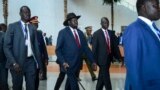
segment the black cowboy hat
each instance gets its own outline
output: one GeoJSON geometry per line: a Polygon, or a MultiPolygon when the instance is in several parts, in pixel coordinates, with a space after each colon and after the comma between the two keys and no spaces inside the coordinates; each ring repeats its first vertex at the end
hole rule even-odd
{"type": "Polygon", "coordinates": [[[73,18],[77,18],[78,19],[82,16],[76,16],[75,13],[69,13],[68,12],[67,17],[66,19],[63,23],[64,26],[68,26],[68,21],[73,18]]]}

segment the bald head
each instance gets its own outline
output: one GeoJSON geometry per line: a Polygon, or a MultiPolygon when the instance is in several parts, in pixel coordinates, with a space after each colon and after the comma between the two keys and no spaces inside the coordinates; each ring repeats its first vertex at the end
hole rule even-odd
{"type": "Polygon", "coordinates": [[[108,29],[109,25],[109,21],[107,17],[102,17],[101,20],[101,25],[103,29],[108,29]]]}
{"type": "Polygon", "coordinates": [[[142,16],[147,18],[151,20],[151,21],[154,20],[158,20],[160,16],[160,13],[159,10],[160,12],[159,7],[159,0],[137,0],[136,5],[137,11],[139,16],[142,16]]]}
{"type": "Polygon", "coordinates": [[[21,20],[26,23],[27,22],[29,21],[31,14],[30,10],[28,6],[23,6],[20,8],[20,12],[21,20]]]}

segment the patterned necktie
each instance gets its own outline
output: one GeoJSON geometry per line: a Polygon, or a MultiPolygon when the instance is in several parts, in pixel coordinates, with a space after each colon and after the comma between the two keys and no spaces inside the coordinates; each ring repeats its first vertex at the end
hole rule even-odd
{"type": "Polygon", "coordinates": [[[107,45],[107,49],[108,53],[111,53],[110,42],[109,36],[107,30],[105,30],[106,38],[107,45]]]}
{"type": "Polygon", "coordinates": [[[24,28],[25,34],[25,40],[29,39],[28,38],[28,33],[27,28],[27,24],[25,24],[25,30],[24,28]]]}
{"type": "Polygon", "coordinates": [[[152,25],[156,31],[159,38],[160,38],[160,31],[157,27],[155,23],[152,24],[152,25]]]}
{"type": "Polygon", "coordinates": [[[81,47],[78,37],[78,35],[77,35],[75,30],[74,29],[74,34],[76,42],[76,43],[79,49],[81,47]]]}
{"type": "Polygon", "coordinates": [[[27,42],[28,38],[28,33],[27,28],[27,24],[25,24],[24,33],[25,31],[25,37],[26,47],[25,45],[26,51],[26,56],[28,56],[28,40],[27,42]]]}

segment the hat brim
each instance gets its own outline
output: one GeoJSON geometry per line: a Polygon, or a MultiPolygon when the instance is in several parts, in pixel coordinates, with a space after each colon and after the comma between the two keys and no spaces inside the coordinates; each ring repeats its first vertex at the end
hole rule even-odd
{"type": "Polygon", "coordinates": [[[68,21],[73,18],[77,18],[78,19],[82,16],[77,16],[75,17],[69,18],[64,21],[63,24],[64,26],[68,26],[68,21]]]}

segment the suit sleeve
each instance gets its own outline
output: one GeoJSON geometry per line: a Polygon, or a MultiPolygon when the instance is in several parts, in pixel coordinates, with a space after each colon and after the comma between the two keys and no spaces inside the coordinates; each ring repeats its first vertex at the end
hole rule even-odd
{"type": "Polygon", "coordinates": [[[98,60],[97,62],[98,58],[97,54],[98,46],[98,38],[96,34],[96,33],[93,34],[92,45],[92,51],[96,62],[98,65],[98,60]]]}
{"type": "Polygon", "coordinates": [[[127,71],[127,75],[129,76],[127,76],[129,80],[129,84],[130,83],[132,88],[134,89],[132,90],[145,90],[141,87],[143,87],[142,85],[143,83],[141,79],[142,79],[141,74],[141,70],[142,62],[141,64],[142,56],[142,44],[141,44],[142,42],[140,38],[138,37],[140,37],[139,32],[136,31],[139,31],[134,28],[127,28],[126,31],[123,36],[124,51],[125,55],[125,60],[127,71]]]}
{"type": "Polygon", "coordinates": [[[45,60],[48,60],[48,55],[47,50],[43,37],[42,33],[39,35],[41,35],[42,43],[43,53],[45,60]]]}
{"type": "Polygon", "coordinates": [[[8,31],[7,29],[4,39],[4,52],[7,58],[7,59],[11,66],[13,63],[16,63],[16,61],[14,57],[13,53],[12,49],[13,51],[13,41],[14,33],[14,29],[12,24],[11,23],[8,27],[8,31]]]}
{"type": "Polygon", "coordinates": [[[38,44],[37,36],[35,35],[37,35],[36,30],[34,27],[33,31],[34,29],[34,43],[35,53],[36,59],[38,63],[39,68],[42,69],[42,62],[41,58],[40,51],[38,44]]]}
{"type": "Polygon", "coordinates": [[[56,48],[57,62],[57,63],[62,65],[65,61],[65,58],[64,58],[62,50],[64,46],[64,36],[62,35],[64,35],[62,31],[60,31],[58,35],[56,48]]]}

